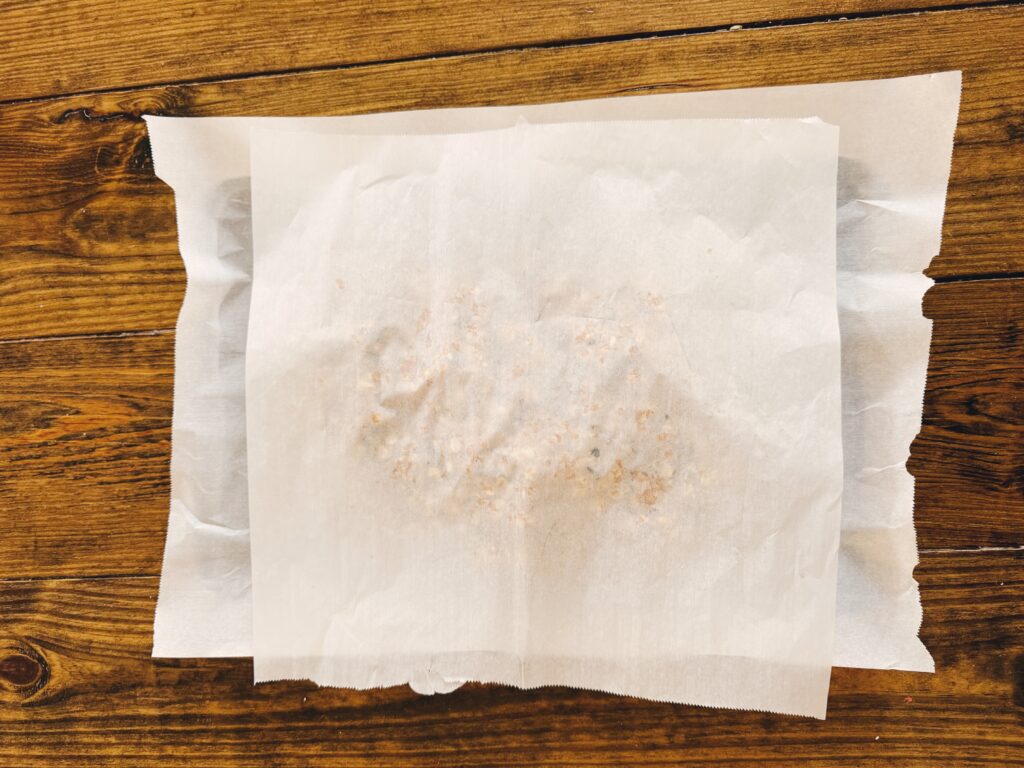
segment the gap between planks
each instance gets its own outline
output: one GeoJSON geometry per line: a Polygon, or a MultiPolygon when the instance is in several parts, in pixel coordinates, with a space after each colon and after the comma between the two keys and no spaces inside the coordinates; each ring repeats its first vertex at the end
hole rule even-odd
{"type": "Polygon", "coordinates": [[[550,49],[568,48],[602,44],[710,34],[714,33],[788,27],[937,13],[955,13],[969,10],[1010,8],[1024,4],[1024,0],[982,0],[978,2],[966,2],[954,5],[930,6],[925,5],[919,8],[853,12],[844,14],[798,17],[733,24],[723,24],[703,27],[683,28],[548,41],[539,43],[488,48],[443,51],[430,54],[356,62],[338,65],[289,68],[171,81],[144,83],[129,87],[117,86],[73,92],[0,100],[0,106],[33,103],[160,88],[189,86],[217,82],[230,82],[267,77],[350,70],[387,65],[407,64],[421,61],[550,49]]]}
{"type": "Polygon", "coordinates": [[[71,340],[94,339],[113,339],[167,335],[175,332],[174,328],[163,328],[159,329],[150,329],[126,331],[99,332],[90,334],[78,334],[43,336],[12,339],[0,339],[0,345],[33,343],[58,342],[71,340]]]}

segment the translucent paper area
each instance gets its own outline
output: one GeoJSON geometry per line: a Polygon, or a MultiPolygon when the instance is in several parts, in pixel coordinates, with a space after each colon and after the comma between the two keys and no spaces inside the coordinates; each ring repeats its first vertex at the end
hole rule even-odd
{"type": "Polygon", "coordinates": [[[667,700],[824,716],[831,665],[842,479],[840,365],[835,262],[836,129],[820,121],[673,121],[539,125],[452,135],[340,136],[254,130],[251,148],[255,258],[246,367],[255,679],[309,678],[323,684],[362,688],[441,678],[502,682],[520,686],[568,685],[667,700]]]}
{"type": "Polygon", "coordinates": [[[931,671],[932,661],[917,635],[922,613],[913,572],[917,559],[913,522],[913,481],[904,464],[920,425],[931,323],[921,315],[921,298],[931,282],[920,273],[938,251],[960,89],[960,72],[897,79],[616,98],[542,105],[436,110],[326,118],[147,118],[156,171],[175,191],[180,246],[189,282],[177,329],[169,527],[154,629],[154,656],[174,657],[252,655],[243,366],[252,261],[249,186],[249,130],[253,126],[340,133],[382,133],[469,130],[512,125],[522,117],[538,122],[706,117],[820,117],[841,127],[837,240],[843,372],[845,481],[834,665],[931,671]]]}

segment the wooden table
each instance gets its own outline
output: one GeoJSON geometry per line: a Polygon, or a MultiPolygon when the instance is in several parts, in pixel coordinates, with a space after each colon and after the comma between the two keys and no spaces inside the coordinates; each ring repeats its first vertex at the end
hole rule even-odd
{"type": "Polygon", "coordinates": [[[941,766],[1024,765],[1024,49],[1024,7],[943,0],[707,0],[613,3],[597,0],[495,2],[400,0],[335,4],[295,0],[273,10],[225,2],[209,8],[184,0],[0,3],[0,766],[505,765],[941,766]],[[356,693],[288,682],[253,687],[249,660],[150,660],[151,630],[167,513],[174,325],[184,286],[170,191],[155,178],[141,112],[178,115],[331,114],[899,76],[962,68],[964,89],[941,252],[928,272],[937,281],[923,307],[935,323],[923,428],[912,448],[925,641],[936,659],[936,675],[836,669],[826,721],[676,706],[557,688],[531,692],[473,684],[449,696],[419,697],[405,688],[356,693]]]}

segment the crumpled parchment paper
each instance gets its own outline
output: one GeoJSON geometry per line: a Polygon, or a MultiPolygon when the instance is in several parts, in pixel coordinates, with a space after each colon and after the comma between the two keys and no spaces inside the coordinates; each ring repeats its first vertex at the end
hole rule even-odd
{"type": "Polygon", "coordinates": [[[934,664],[917,635],[922,616],[913,570],[917,557],[913,526],[913,480],[904,467],[910,444],[920,427],[930,326],[920,311],[920,298],[931,283],[919,273],[938,251],[952,143],[959,104],[959,71],[895,79],[617,98],[558,104],[440,110],[326,118],[147,118],[156,171],[175,191],[180,245],[189,281],[177,331],[172,459],[172,502],[154,633],[153,655],[171,657],[252,655],[243,363],[252,257],[249,206],[249,132],[252,125],[327,132],[423,132],[504,126],[526,116],[533,121],[643,119],[690,117],[820,117],[840,126],[838,235],[839,291],[843,368],[845,478],[834,665],[931,671],[934,664]]]}
{"type": "Polygon", "coordinates": [[[665,121],[533,124],[462,134],[349,136],[254,130],[251,147],[255,260],[246,361],[246,393],[256,681],[306,677],[322,684],[366,688],[441,678],[501,682],[520,686],[567,685],[673,701],[824,716],[831,665],[843,465],[835,247],[837,128],[811,121],[665,121]]]}

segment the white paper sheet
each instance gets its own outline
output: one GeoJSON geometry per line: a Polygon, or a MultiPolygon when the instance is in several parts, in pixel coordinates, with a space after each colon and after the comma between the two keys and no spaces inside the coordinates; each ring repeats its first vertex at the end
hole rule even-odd
{"type": "Polygon", "coordinates": [[[835,246],[837,129],[818,121],[680,121],[538,124],[465,134],[349,136],[254,130],[251,141],[254,269],[246,363],[246,393],[256,681],[298,677],[356,689],[455,677],[523,686],[567,685],[674,701],[824,716],[831,667],[843,462],[835,246]]]}
{"type": "Polygon", "coordinates": [[[691,117],[819,117],[841,127],[840,146],[838,242],[840,316],[843,350],[845,482],[834,664],[844,666],[932,671],[933,662],[917,636],[922,612],[912,572],[917,560],[912,507],[913,482],[904,465],[920,424],[931,325],[920,313],[920,298],[931,282],[919,273],[938,251],[960,88],[959,71],[897,79],[606,99],[561,104],[444,110],[325,118],[147,118],[157,174],[175,190],[181,250],[190,280],[178,326],[172,454],[172,507],[153,638],[155,657],[251,655],[251,611],[244,441],[244,382],[237,355],[244,349],[251,250],[248,242],[249,130],[252,125],[331,132],[419,132],[508,126],[524,115],[533,121],[641,119],[691,117]]]}

